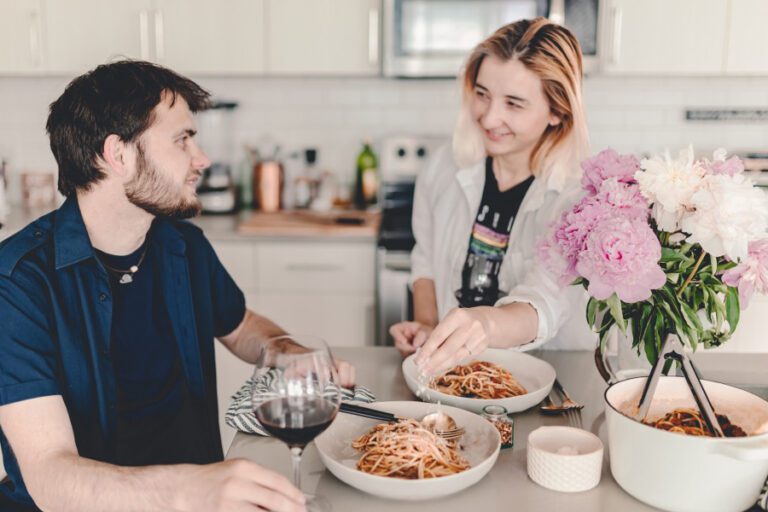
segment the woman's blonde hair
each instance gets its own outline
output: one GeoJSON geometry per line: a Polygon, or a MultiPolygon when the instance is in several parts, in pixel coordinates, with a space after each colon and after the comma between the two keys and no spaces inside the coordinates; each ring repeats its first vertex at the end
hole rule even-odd
{"type": "Polygon", "coordinates": [[[533,173],[538,176],[541,171],[555,166],[565,169],[578,169],[578,164],[586,155],[588,148],[588,138],[581,93],[582,69],[582,56],[579,42],[567,28],[553,23],[544,18],[539,17],[534,19],[515,22],[502,27],[475,48],[468,58],[459,81],[462,89],[462,105],[454,132],[453,147],[457,162],[462,166],[472,165],[486,156],[480,129],[469,112],[480,67],[485,57],[492,55],[505,61],[516,59],[541,79],[544,93],[549,103],[551,113],[561,119],[560,124],[548,126],[531,153],[530,166],[533,173]]]}

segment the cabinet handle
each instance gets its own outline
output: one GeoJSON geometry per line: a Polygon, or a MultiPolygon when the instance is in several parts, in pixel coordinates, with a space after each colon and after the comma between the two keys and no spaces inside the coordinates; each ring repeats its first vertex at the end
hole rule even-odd
{"type": "Polygon", "coordinates": [[[614,65],[618,65],[620,60],[621,48],[622,24],[622,11],[619,7],[614,7],[612,12],[613,22],[613,35],[612,46],[611,63],[614,65]]]}
{"type": "Polygon", "coordinates": [[[29,39],[30,57],[33,65],[36,67],[40,65],[42,60],[41,43],[40,39],[41,35],[40,24],[40,16],[38,12],[34,11],[30,14],[29,31],[29,39]]]}
{"type": "Polygon", "coordinates": [[[289,271],[301,271],[305,272],[310,271],[331,272],[335,272],[342,271],[343,267],[339,265],[329,264],[288,264],[285,268],[289,271]]]}
{"type": "Polygon", "coordinates": [[[139,13],[139,21],[140,43],[140,55],[143,60],[149,60],[149,38],[148,15],[148,10],[141,10],[139,13]]]}
{"type": "Polygon", "coordinates": [[[369,29],[368,52],[368,59],[370,64],[377,64],[379,60],[379,8],[373,8],[369,10],[369,29]]]}
{"type": "Polygon", "coordinates": [[[156,48],[156,58],[160,61],[164,59],[164,26],[163,15],[161,10],[156,10],[154,13],[155,44],[156,48]]]}

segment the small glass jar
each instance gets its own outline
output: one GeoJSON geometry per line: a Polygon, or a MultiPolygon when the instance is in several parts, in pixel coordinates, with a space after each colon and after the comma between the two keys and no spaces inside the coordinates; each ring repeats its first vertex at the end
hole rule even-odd
{"type": "Polygon", "coordinates": [[[482,408],[482,416],[489,421],[497,428],[501,437],[501,449],[510,448],[514,445],[514,419],[509,416],[506,409],[502,406],[494,405],[488,405],[482,408]]]}

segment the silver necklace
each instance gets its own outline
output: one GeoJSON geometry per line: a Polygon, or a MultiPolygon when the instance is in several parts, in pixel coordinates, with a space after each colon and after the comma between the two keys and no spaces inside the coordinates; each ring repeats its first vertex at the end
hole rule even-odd
{"type": "Polygon", "coordinates": [[[128,284],[133,282],[133,275],[139,270],[139,266],[142,264],[147,253],[148,245],[150,244],[146,243],[139,260],[136,264],[125,270],[121,269],[116,269],[107,265],[102,259],[102,264],[110,271],[121,276],[118,284],[128,284]]]}

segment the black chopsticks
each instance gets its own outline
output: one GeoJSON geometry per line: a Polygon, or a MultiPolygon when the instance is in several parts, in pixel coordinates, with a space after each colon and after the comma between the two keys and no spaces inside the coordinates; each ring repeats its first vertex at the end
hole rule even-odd
{"type": "Polygon", "coordinates": [[[386,412],[346,402],[342,402],[340,406],[340,411],[351,414],[378,420],[392,422],[398,421],[402,418],[400,418],[391,413],[386,412]]]}

